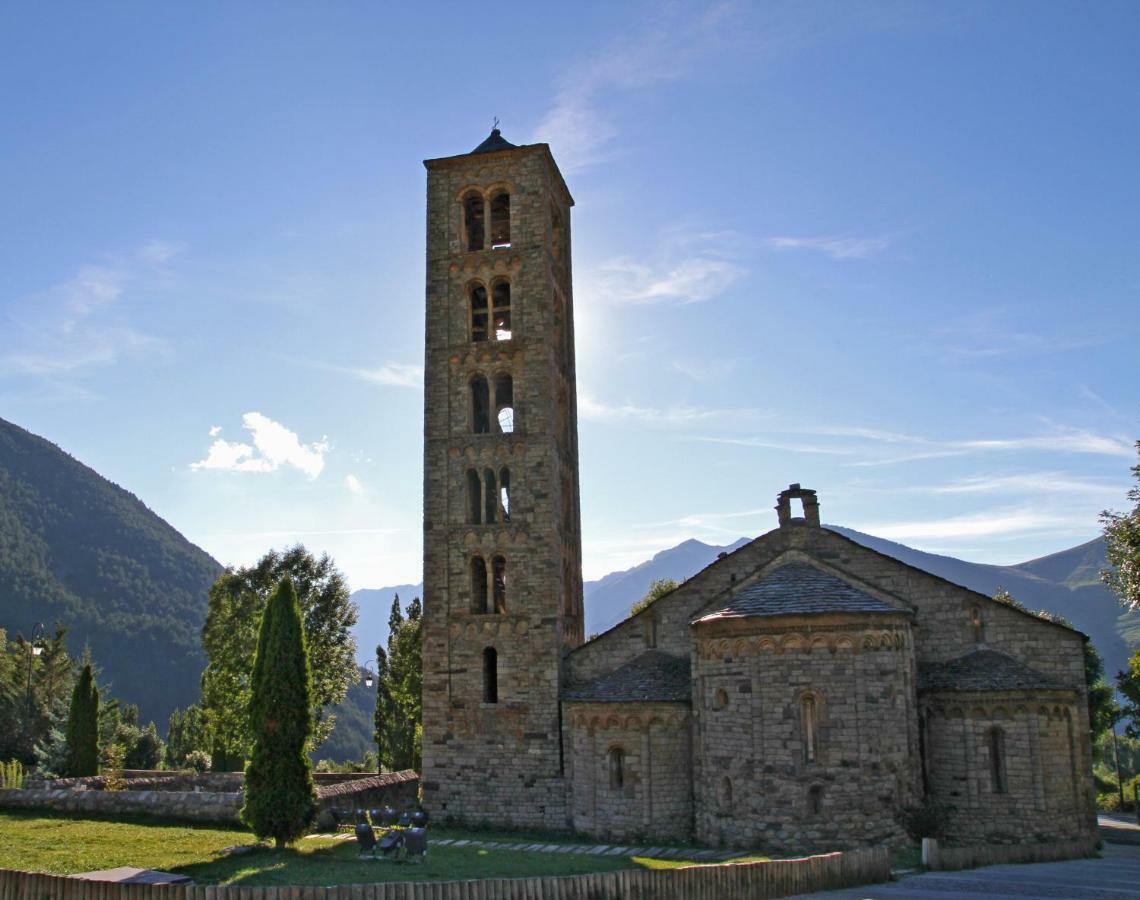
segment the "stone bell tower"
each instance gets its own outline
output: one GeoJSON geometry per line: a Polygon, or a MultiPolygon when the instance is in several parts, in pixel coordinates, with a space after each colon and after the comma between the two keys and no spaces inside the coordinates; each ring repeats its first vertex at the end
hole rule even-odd
{"type": "Polygon", "coordinates": [[[514,146],[496,130],[471,153],[428,161],[424,499],[423,764],[424,803],[436,819],[564,828],[566,821],[559,700],[565,652],[583,642],[583,620],[575,376],[570,248],[570,195],[547,144],[514,146]]]}

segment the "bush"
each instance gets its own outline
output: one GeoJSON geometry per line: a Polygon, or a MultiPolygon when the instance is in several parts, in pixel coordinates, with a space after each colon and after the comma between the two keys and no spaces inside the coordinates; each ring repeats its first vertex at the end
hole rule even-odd
{"type": "Polygon", "coordinates": [[[211,765],[211,758],[208,752],[201,750],[194,750],[185,755],[185,766],[196,771],[200,774],[210,771],[211,765]]]}
{"type": "Polygon", "coordinates": [[[945,839],[948,831],[950,814],[954,811],[954,807],[931,797],[927,797],[919,803],[899,808],[896,815],[901,825],[912,840],[918,842],[924,838],[945,839]]]}
{"type": "Polygon", "coordinates": [[[22,764],[19,760],[13,759],[8,762],[0,763],[0,789],[22,789],[24,782],[24,773],[22,764]]]}

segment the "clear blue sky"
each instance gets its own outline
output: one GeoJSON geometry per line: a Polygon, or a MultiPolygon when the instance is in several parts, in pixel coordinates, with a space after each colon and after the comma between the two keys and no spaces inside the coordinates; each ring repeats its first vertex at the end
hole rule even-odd
{"type": "Polygon", "coordinates": [[[133,493],[223,562],[242,563],[294,540],[332,553],[357,589],[420,579],[424,159],[468,151],[483,139],[495,115],[512,142],[549,141],[573,193],[585,575],[630,565],[689,536],[716,543],[769,530],[775,493],[794,480],[819,490],[824,519],[977,561],[1019,562],[1096,536],[1098,510],[1123,503],[1140,423],[1140,115],[1140,3],[469,4],[44,2],[0,6],[0,415],[53,441],[133,493]]]}

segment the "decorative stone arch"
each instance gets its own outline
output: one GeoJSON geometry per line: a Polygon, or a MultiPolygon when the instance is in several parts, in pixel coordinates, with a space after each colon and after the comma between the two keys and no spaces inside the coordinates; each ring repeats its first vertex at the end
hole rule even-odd
{"type": "Polygon", "coordinates": [[[802,488],[799,483],[792,483],[788,488],[778,494],[776,507],[780,529],[797,524],[820,528],[819,505],[816,490],[802,488]],[[801,501],[803,512],[803,517],[792,517],[792,499],[801,501]]]}
{"type": "Polygon", "coordinates": [[[626,752],[623,746],[615,744],[609,747],[606,752],[606,760],[610,791],[617,793],[623,792],[626,786],[627,777],[626,752]]]}
{"type": "Polygon", "coordinates": [[[821,762],[823,750],[822,732],[827,720],[827,707],[826,698],[822,691],[815,688],[808,688],[795,692],[795,719],[799,728],[799,735],[802,748],[802,762],[808,766],[821,762]]]}

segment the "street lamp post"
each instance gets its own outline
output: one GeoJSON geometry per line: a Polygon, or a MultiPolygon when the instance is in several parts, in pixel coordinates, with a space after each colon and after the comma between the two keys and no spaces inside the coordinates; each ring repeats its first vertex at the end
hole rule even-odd
{"type": "Polygon", "coordinates": [[[372,688],[375,683],[376,677],[372,670],[371,666],[375,664],[378,665],[378,660],[374,659],[369,659],[363,666],[365,673],[363,677],[363,682],[366,688],[372,688]]]}
{"type": "Polygon", "coordinates": [[[30,731],[32,707],[32,678],[35,658],[41,655],[44,649],[43,645],[44,627],[43,623],[37,623],[33,629],[31,639],[28,643],[28,653],[26,687],[26,700],[24,722],[24,735],[26,739],[30,731]]]}

